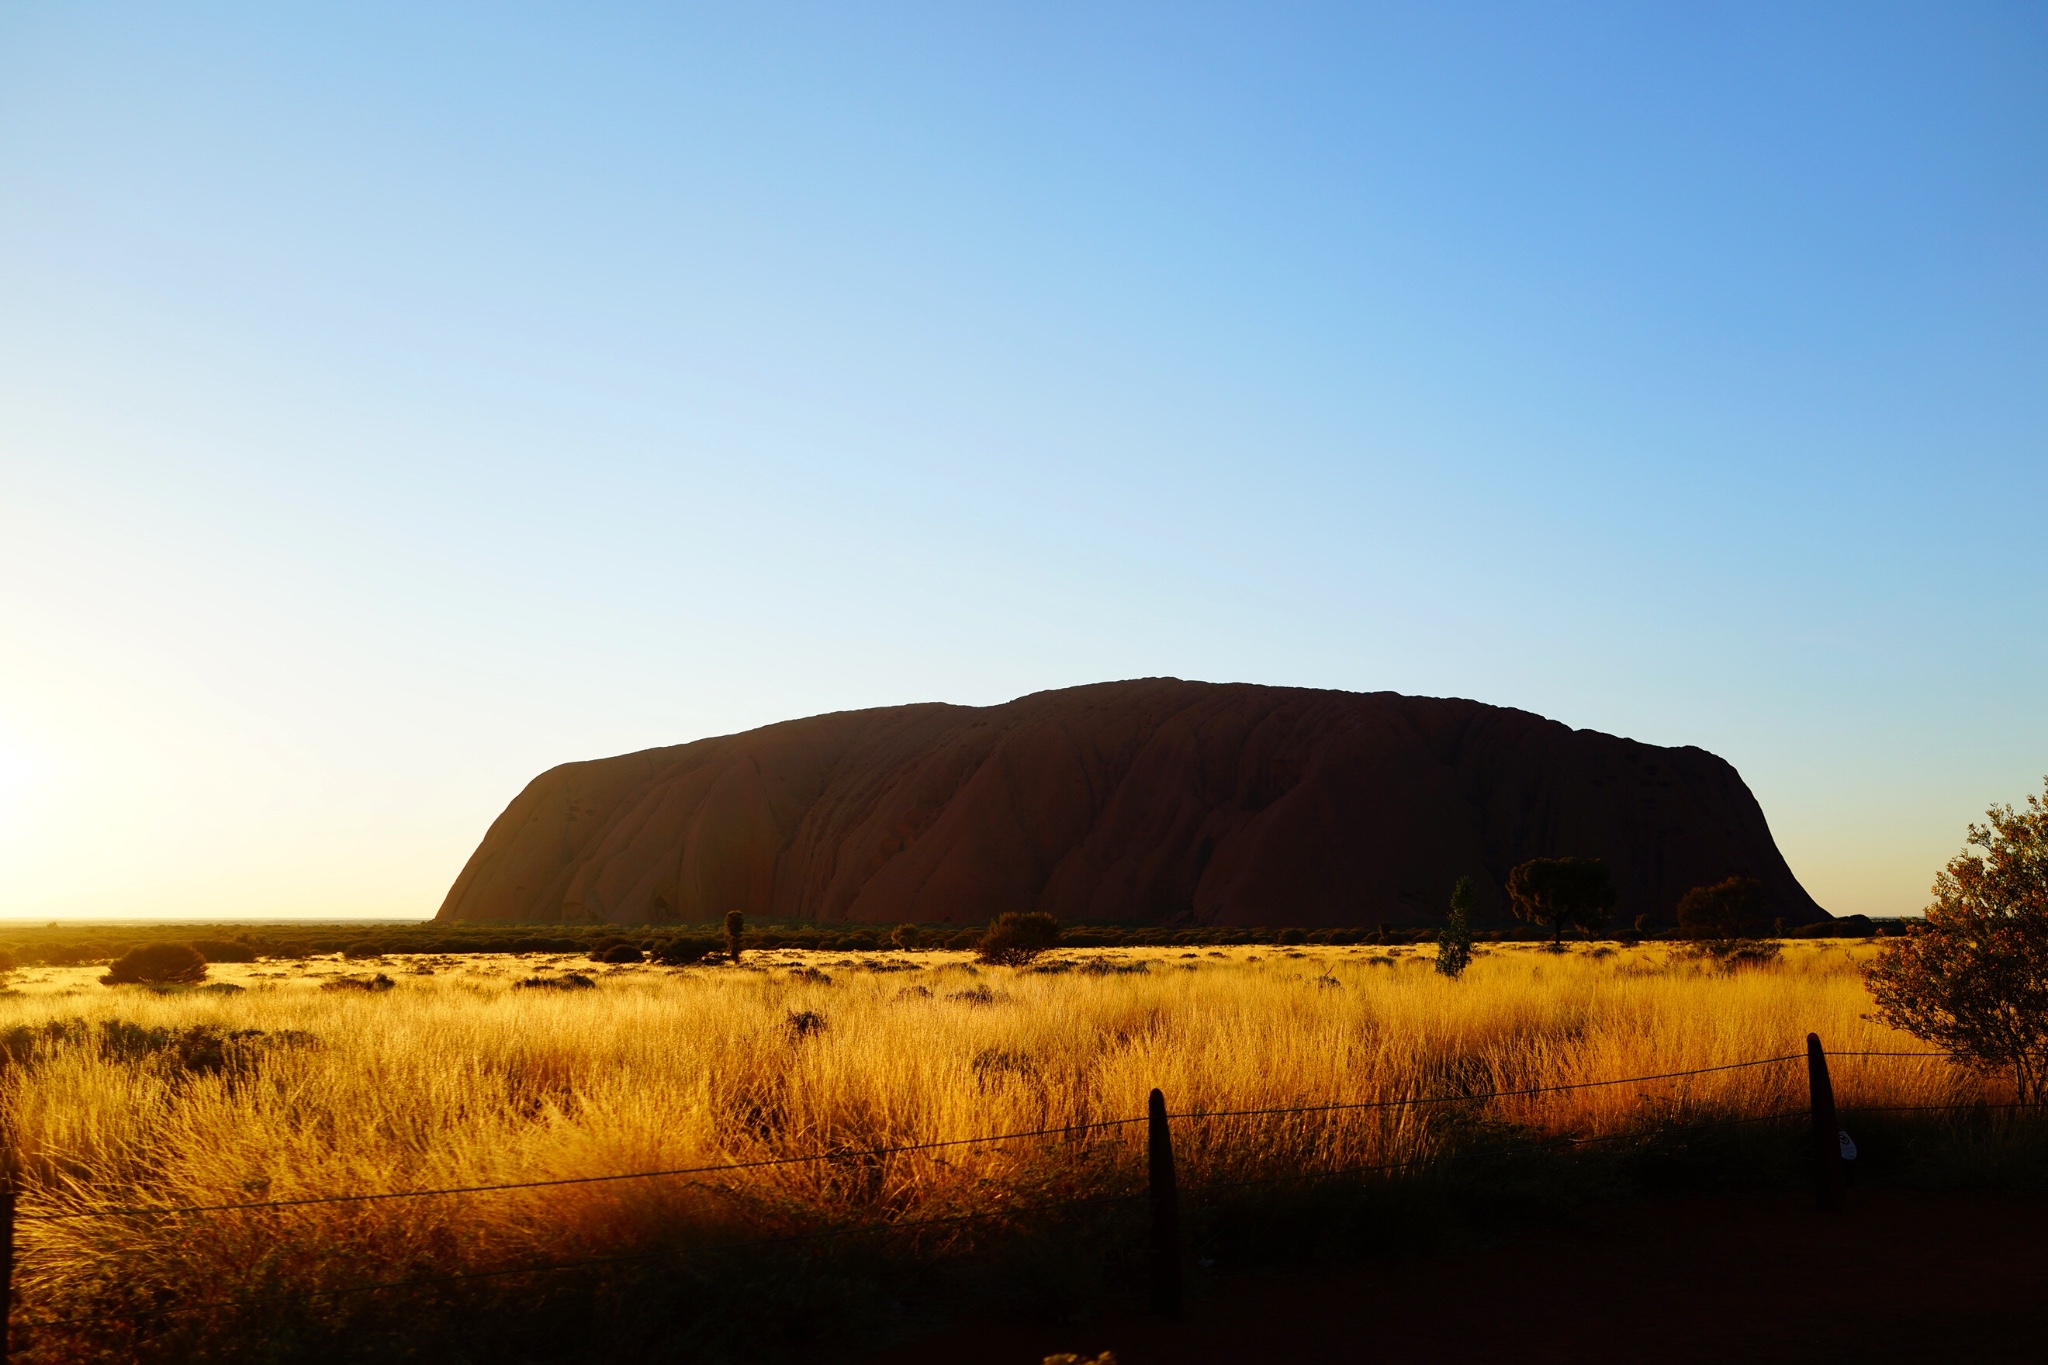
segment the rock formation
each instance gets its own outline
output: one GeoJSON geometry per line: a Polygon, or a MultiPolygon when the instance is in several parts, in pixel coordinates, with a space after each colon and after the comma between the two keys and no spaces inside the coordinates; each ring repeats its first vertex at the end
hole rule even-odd
{"type": "Polygon", "coordinates": [[[1771,914],[1795,925],[1827,918],[1790,873],[1754,797],[1728,762],[1697,748],[1660,748],[1466,700],[1148,679],[1056,690],[985,708],[924,704],[816,716],[689,744],[558,766],[535,778],[494,823],[447,895],[438,918],[532,922],[699,923],[739,908],[755,921],[978,923],[1001,911],[1044,910],[1067,922],[1317,926],[1439,923],[1453,881],[1470,874],[1479,882],[1481,920],[1504,922],[1507,871],[1535,855],[1599,856],[1611,865],[1620,895],[1615,922],[1668,924],[1684,891],[1741,872],[1764,882],[1771,914]]]}

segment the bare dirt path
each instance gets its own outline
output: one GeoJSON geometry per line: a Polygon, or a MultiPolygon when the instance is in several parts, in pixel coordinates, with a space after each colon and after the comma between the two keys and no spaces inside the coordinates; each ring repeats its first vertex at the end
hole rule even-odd
{"type": "Polygon", "coordinates": [[[1588,1211],[1568,1226],[1512,1232],[1465,1252],[1291,1273],[1229,1275],[1209,1282],[1179,1324],[1116,1315],[1078,1326],[983,1320],[902,1345],[874,1358],[874,1365],[1035,1365],[1049,1353],[1114,1351],[1121,1365],[1269,1362],[1655,1362],[1660,1365],[1796,1362],[1807,1365],[2048,1363],[2048,1197],[1853,1191],[1848,1213],[1829,1217],[1792,1195],[1699,1197],[1588,1211]]]}

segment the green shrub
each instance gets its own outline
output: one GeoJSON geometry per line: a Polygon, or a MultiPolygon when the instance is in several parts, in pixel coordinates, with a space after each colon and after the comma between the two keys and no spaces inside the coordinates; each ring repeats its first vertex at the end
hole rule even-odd
{"type": "Polygon", "coordinates": [[[100,979],[106,985],[133,984],[188,984],[204,979],[207,969],[206,959],[192,945],[164,942],[135,948],[122,955],[100,979]]]}
{"type": "Polygon", "coordinates": [[[384,951],[383,943],[370,940],[354,942],[342,949],[343,956],[350,959],[361,959],[381,957],[384,951]]]}

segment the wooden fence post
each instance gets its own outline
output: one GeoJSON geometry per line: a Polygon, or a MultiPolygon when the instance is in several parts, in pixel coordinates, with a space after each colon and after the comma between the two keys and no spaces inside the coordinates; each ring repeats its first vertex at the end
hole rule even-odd
{"type": "Polygon", "coordinates": [[[1816,1203],[1822,1211],[1841,1211],[1844,1206],[1844,1176],[1836,1110],[1825,1054],[1817,1034],[1809,1033],[1807,1045],[1816,1203]]]}
{"type": "Polygon", "coordinates": [[[1150,1092],[1148,1108],[1149,1156],[1148,1164],[1152,1242],[1151,1299],[1154,1313],[1176,1319],[1182,1310],[1181,1247],[1174,1159],[1163,1092],[1156,1088],[1150,1092]]]}

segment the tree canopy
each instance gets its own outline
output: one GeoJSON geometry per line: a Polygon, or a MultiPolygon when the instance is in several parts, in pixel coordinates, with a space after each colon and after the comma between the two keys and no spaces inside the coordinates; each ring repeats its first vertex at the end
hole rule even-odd
{"type": "Polygon", "coordinates": [[[2035,1104],[2048,1097],[2048,922],[2048,806],[2041,797],[2029,796],[2024,811],[2005,805],[1990,808],[1987,825],[1969,825],[1967,846],[1937,877],[1924,923],[1885,943],[1866,976],[1882,1020],[1961,1056],[1982,1068],[2012,1069],[2020,1101],[2035,1104]]]}
{"type": "Polygon", "coordinates": [[[1679,901],[1676,914],[1679,927],[1694,938],[1725,941],[1759,937],[1769,927],[1762,884],[1753,877],[1735,875],[1711,885],[1694,887],[1679,901]]]}
{"type": "Polygon", "coordinates": [[[1566,926],[1590,930],[1603,926],[1618,897],[1607,865],[1598,858],[1534,858],[1511,870],[1506,887],[1515,915],[1527,921],[1552,928],[1555,942],[1560,944],[1566,926]]]}

